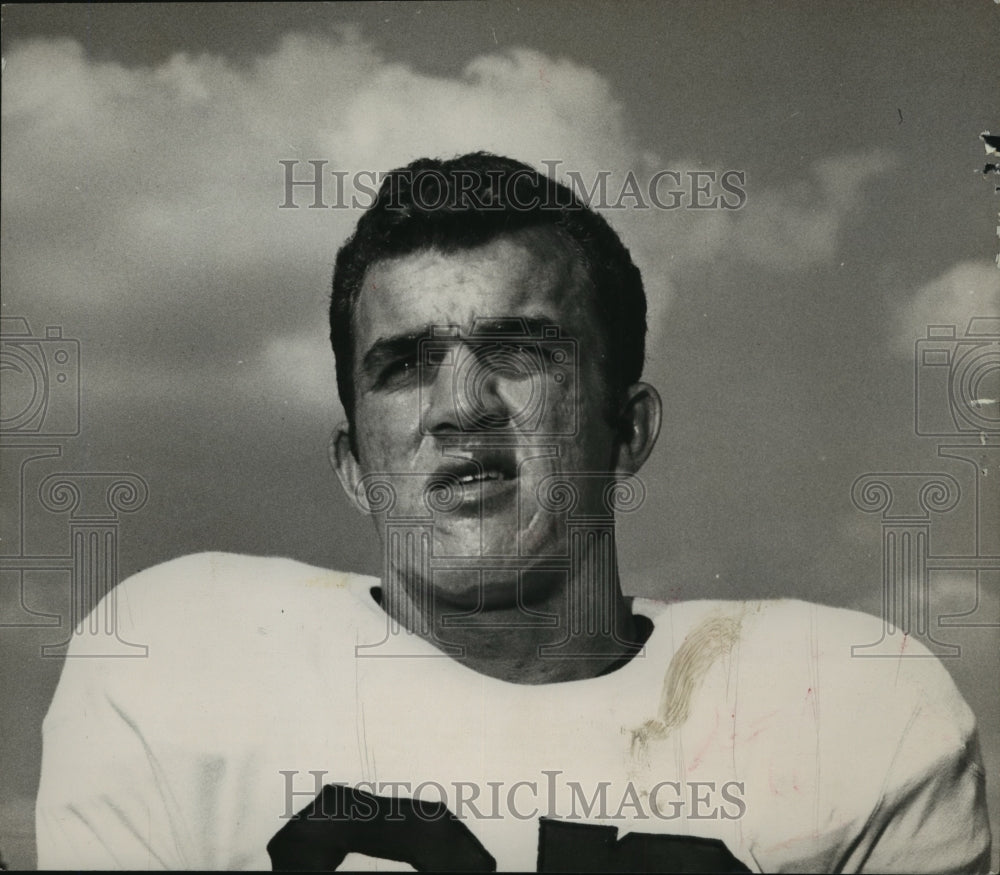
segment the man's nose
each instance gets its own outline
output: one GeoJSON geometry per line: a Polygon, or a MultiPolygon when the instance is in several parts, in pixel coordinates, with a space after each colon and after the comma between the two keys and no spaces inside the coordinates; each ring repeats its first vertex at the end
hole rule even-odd
{"type": "Polygon", "coordinates": [[[483,431],[508,428],[511,422],[510,393],[505,391],[504,371],[487,356],[482,355],[478,345],[459,342],[455,344],[445,362],[434,367],[423,384],[424,402],[423,418],[425,430],[432,433],[483,431]]]}

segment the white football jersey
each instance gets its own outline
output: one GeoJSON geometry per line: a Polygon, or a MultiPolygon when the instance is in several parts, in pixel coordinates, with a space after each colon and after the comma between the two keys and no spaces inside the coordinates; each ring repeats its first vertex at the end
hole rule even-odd
{"type": "Polygon", "coordinates": [[[214,553],[189,556],[149,569],[124,582],[97,610],[116,609],[119,638],[149,647],[146,658],[92,656],[107,651],[107,636],[77,635],[46,719],[37,819],[40,868],[392,869],[900,872],[988,871],[990,840],[974,717],[941,664],[910,641],[905,658],[851,658],[851,646],[879,640],[883,622],[863,614],[796,601],[662,603],[636,598],[632,609],[654,627],[641,653],[614,672],[585,680],[526,686],[481,675],[392,624],[371,595],[379,580],[284,560],[214,553]]]}

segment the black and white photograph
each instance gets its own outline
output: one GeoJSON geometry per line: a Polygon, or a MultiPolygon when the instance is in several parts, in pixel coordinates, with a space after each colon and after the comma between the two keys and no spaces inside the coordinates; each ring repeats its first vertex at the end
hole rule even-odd
{"type": "Polygon", "coordinates": [[[1000,1],[395,0],[391,2],[6,4],[1,8],[0,423],[0,869],[646,872],[989,873],[1000,862],[1000,1]]]}

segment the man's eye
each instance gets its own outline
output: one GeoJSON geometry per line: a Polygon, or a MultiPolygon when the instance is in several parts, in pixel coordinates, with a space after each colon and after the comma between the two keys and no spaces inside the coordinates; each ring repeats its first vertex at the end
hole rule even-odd
{"type": "Polygon", "coordinates": [[[417,359],[415,355],[397,358],[384,367],[380,373],[377,383],[378,388],[402,386],[407,383],[416,375],[417,367],[417,359]]]}

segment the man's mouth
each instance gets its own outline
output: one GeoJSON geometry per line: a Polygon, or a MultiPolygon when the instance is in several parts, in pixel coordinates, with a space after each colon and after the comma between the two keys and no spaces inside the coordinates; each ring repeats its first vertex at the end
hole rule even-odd
{"type": "Polygon", "coordinates": [[[515,453],[505,448],[484,448],[466,451],[456,451],[456,455],[447,457],[431,478],[431,489],[436,480],[446,490],[449,483],[461,485],[463,494],[461,505],[473,504],[493,498],[498,498],[511,492],[518,475],[518,467],[515,453]]]}
{"type": "Polygon", "coordinates": [[[484,470],[479,472],[465,474],[458,477],[459,482],[463,484],[471,484],[479,482],[494,481],[502,481],[510,479],[504,472],[496,470],[484,470]]]}

